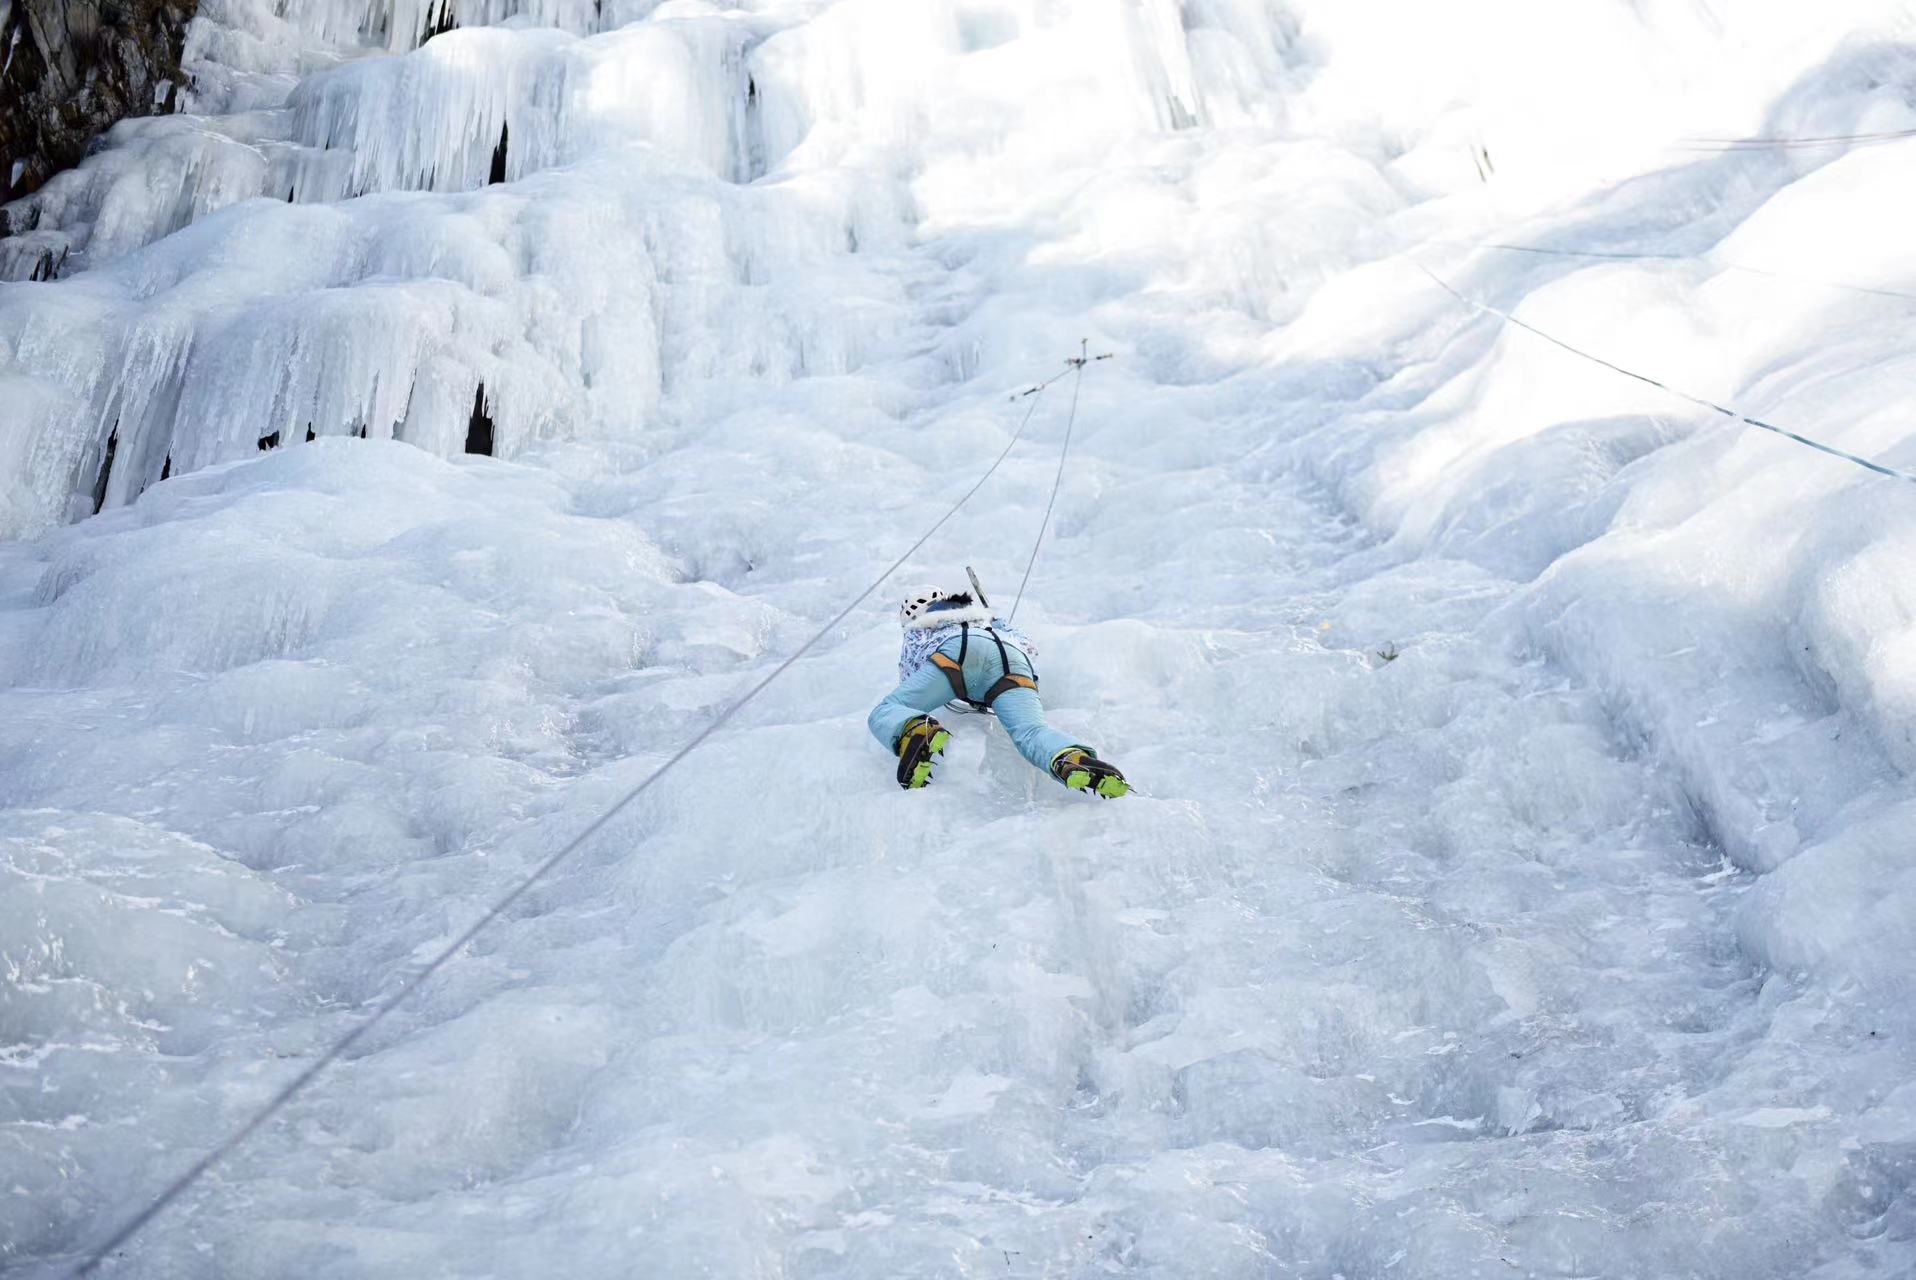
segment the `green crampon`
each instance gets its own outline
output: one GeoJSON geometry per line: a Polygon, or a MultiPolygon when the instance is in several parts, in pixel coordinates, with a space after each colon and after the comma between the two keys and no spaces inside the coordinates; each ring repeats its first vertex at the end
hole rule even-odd
{"type": "Polygon", "coordinates": [[[1129,789],[1128,784],[1121,776],[1111,775],[1097,778],[1094,783],[1090,772],[1082,770],[1074,770],[1067,776],[1066,785],[1077,790],[1089,790],[1106,799],[1116,798],[1127,793],[1129,789]]]}
{"type": "Polygon", "coordinates": [[[897,780],[902,788],[909,790],[925,787],[932,778],[936,757],[942,754],[952,735],[934,719],[925,715],[908,722],[896,745],[899,758],[897,780]]]}
{"type": "Polygon", "coordinates": [[[1053,762],[1052,773],[1067,787],[1074,790],[1087,791],[1105,799],[1113,799],[1127,794],[1130,789],[1129,784],[1117,769],[1080,748],[1072,748],[1060,753],[1053,762]]]}

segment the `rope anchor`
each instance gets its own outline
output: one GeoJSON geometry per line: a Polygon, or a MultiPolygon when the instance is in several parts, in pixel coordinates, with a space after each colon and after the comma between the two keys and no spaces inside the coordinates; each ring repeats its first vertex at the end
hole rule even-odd
{"type": "Polygon", "coordinates": [[[1023,398],[1038,395],[1066,375],[1080,370],[1088,364],[1114,358],[1114,353],[1107,352],[1093,356],[1088,353],[1088,339],[1081,339],[1081,355],[1077,357],[1067,358],[1065,362],[1066,368],[1052,378],[1011,395],[1008,399],[1014,402],[1023,398]]]}

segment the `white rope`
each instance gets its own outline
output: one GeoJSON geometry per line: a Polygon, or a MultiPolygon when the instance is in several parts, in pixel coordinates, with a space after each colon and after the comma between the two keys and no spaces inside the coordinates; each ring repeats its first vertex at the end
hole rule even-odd
{"type": "Polygon", "coordinates": [[[1794,137],[1768,136],[1736,138],[1684,138],[1672,149],[1688,151],[1711,152],[1755,151],[1833,146],[1870,145],[1916,137],[1916,129],[1895,130],[1841,135],[1794,137]]]}
{"type": "Polygon", "coordinates": [[[1419,262],[1417,267],[1446,292],[1469,308],[1495,316],[1579,357],[1703,407],[1743,424],[1759,428],[1884,476],[1916,484],[1916,475],[1843,450],[1776,425],[1745,415],[1730,407],[1671,386],[1654,378],[1630,370],[1572,345],[1500,309],[1467,297],[1419,262]]]}
{"type": "Polygon", "coordinates": [[[1040,526],[1011,610],[1006,618],[1007,623],[1014,622],[1047,530],[1060,489],[1066,466],[1081,386],[1083,370],[1087,364],[1112,358],[1109,352],[1094,358],[1088,356],[1088,339],[1081,340],[1081,355],[1069,361],[1069,372],[1075,373],[1072,399],[1058,461],[1057,470],[1040,526]]]}

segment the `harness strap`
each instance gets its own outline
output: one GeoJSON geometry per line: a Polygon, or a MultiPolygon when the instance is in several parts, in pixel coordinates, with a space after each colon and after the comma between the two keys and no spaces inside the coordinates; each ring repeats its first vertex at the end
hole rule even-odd
{"type": "Polygon", "coordinates": [[[963,662],[968,651],[969,623],[961,624],[961,642],[959,658],[955,659],[936,651],[930,659],[946,676],[953,689],[956,700],[979,710],[989,710],[994,701],[1008,691],[1019,688],[1037,691],[1036,679],[1011,672],[1006,644],[993,628],[985,628],[996,643],[1000,654],[1002,670],[1001,678],[991,686],[982,700],[971,698],[963,676],[963,662]]]}
{"type": "Polygon", "coordinates": [[[978,706],[969,696],[962,674],[962,663],[940,652],[933,652],[930,660],[944,672],[953,689],[955,699],[969,705],[978,706]]]}
{"type": "Polygon", "coordinates": [[[1017,674],[1008,673],[989,689],[982,703],[987,709],[999,696],[1013,689],[1022,688],[1036,691],[1037,685],[1033,679],[1017,674]]]}

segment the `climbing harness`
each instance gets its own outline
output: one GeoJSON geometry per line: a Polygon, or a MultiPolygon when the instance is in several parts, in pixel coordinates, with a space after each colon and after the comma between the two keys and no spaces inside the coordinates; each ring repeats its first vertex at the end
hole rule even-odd
{"type": "Polygon", "coordinates": [[[956,660],[941,652],[934,652],[929,659],[946,675],[954,691],[954,699],[979,712],[989,711],[996,699],[1012,689],[1022,688],[1037,691],[1036,679],[1012,673],[1006,643],[990,625],[983,628],[996,644],[1001,661],[1002,675],[989,689],[982,699],[975,700],[970,697],[963,673],[963,664],[968,651],[971,623],[961,623],[960,651],[956,660]]]}
{"type": "MultiPolygon", "coordinates": [[[[986,693],[982,700],[971,699],[963,674],[964,660],[968,653],[971,623],[960,623],[961,630],[959,655],[955,660],[940,652],[933,652],[928,659],[943,672],[952,686],[954,697],[945,705],[950,709],[991,715],[991,706],[1002,694],[1014,688],[1028,688],[1034,691],[1038,688],[1035,678],[1018,675],[1011,670],[1006,643],[993,628],[987,625],[984,629],[997,645],[1001,664],[1001,677],[986,693]]],[[[992,607],[973,566],[966,565],[965,569],[975,601],[988,613],[992,607]]]]}

